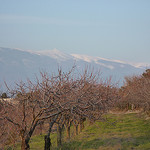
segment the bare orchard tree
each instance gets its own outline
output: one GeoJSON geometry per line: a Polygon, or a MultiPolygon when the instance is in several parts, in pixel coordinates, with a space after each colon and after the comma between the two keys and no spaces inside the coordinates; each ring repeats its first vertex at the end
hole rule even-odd
{"type": "Polygon", "coordinates": [[[92,120],[100,118],[102,114],[103,114],[108,111],[111,105],[112,107],[112,104],[116,96],[116,92],[115,88],[111,85],[111,82],[102,82],[103,81],[98,78],[100,78],[99,74],[91,72],[89,74],[86,69],[85,72],[80,78],[80,80],[78,80],[77,86],[77,90],[75,90],[76,92],[75,91],[77,106],[75,110],[74,108],[74,111],[82,116],[82,118],[86,117],[92,120]]]}
{"type": "Polygon", "coordinates": [[[74,133],[77,134],[79,133],[77,132],[81,132],[84,127],[84,122],[87,118],[93,121],[100,119],[101,119],[101,116],[113,107],[115,101],[118,97],[118,89],[114,86],[111,83],[111,78],[105,81],[100,80],[100,78],[99,73],[89,72],[87,71],[89,70],[85,70],[84,73],[79,76],[79,77],[72,81],[72,85],[69,94],[67,94],[68,103],[68,107],[70,112],[65,116],[68,138],[70,133],[69,126],[72,122],[73,123],[75,127],[75,129],[74,133]]]}
{"type": "MultiPolygon", "coordinates": [[[[57,111],[56,110],[60,112],[60,115],[55,116],[50,118],[49,127],[49,128],[46,135],[45,136],[45,150],[49,150],[50,148],[51,143],[50,136],[51,131],[54,124],[57,123],[59,130],[58,134],[61,135],[62,126],[64,126],[64,117],[66,114],[70,109],[70,101],[71,99],[69,98],[71,94],[72,88],[72,79],[73,81],[72,73],[72,69],[69,71],[65,73],[60,69],[58,69],[58,75],[53,76],[49,77],[46,73],[42,73],[42,77],[43,81],[41,85],[40,83],[40,86],[44,95],[46,95],[43,97],[47,97],[47,100],[52,102],[51,107],[54,109],[50,109],[50,111],[53,110],[57,111]],[[60,118],[61,115],[61,120],[60,118]]],[[[61,145],[61,139],[60,137],[58,141],[58,145],[61,145]]]]}
{"type": "Polygon", "coordinates": [[[126,108],[129,109],[142,109],[147,112],[149,112],[150,110],[150,71],[148,68],[142,75],[138,76],[126,77],[125,85],[121,88],[121,99],[120,104],[121,106],[126,105],[126,108]]]}
{"type": "Polygon", "coordinates": [[[16,134],[21,137],[21,149],[24,150],[30,149],[29,142],[32,135],[36,127],[44,120],[50,118],[59,114],[59,111],[53,110],[51,110],[53,103],[52,101],[48,101],[47,97],[43,94],[43,90],[40,89],[40,83],[38,80],[36,84],[34,84],[30,81],[27,82],[29,83],[24,83],[22,82],[18,84],[17,83],[17,88],[15,90],[11,91],[11,94],[13,94],[13,103],[10,103],[12,104],[8,106],[6,105],[4,106],[5,110],[5,112],[3,116],[4,119],[12,126],[11,129],[14,128],[16,129],[16,134]]]}
{"type": "Polygon", "coordinates": [[[37,83],[32,83],[29,79],[27,83],[20,82],[15,90],[10,91],[13,96],[13,103],[8,104],[4,106],[4,112],[2,116],[6,122],[10,125],[10,131],[14,128],[16,133],[21,139],[21,149],[26,150],[30,148],[29,143],[31,137],[37,126],[45,120],[49,120],[49,127],[46,135],[45,136],[45,150],[50,150],[51,143],[50,138],[50,134],[55,123],[58,125],[58,145],[61,145],[61,135],[62,129],[65,125],[66,128],[68,139],[70,138],[70,127],[72,122],[75,127],[75,133],[78,134],[78,131],[82,130],[84,126],[84,122],[87,118],[94,121],[101,118],[102,114],[104,114],[113,103],[113,101],[116,97],[116,89],[110,83],[108,79],[106,83],[99,79],[100,78],[99,73],[85,69],[85,71],[78,76],[75,76],[72,69],[65,74],[61,69],[58,69],[58,75],[54,75],[50,76],[46,73],[41,73],[41,80],[37,79],[37,83]]]}
{"type": "Polygon", "coordinates": [[[125,84],[122,88],[121,86],[120,93],[121,98],[120,100],[118,104],[119,104],[119,108],[128,110],[132,109],[130,110],[137,108],[139,108],[140,93],[142,89],[140,88],[141,82],[141,77],[139,76],[134,76],[130,77],[125,77],[125,84]]]}

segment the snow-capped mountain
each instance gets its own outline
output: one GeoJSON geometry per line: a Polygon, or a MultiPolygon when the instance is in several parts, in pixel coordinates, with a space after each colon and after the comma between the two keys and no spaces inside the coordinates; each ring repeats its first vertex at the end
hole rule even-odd
{"type": "Polygon", "coordinates": [[[1,46],[0,51],[0,84],[1,86],[5,80],[8,84],[12,84],[16,81],[17,82],[29,78],[34,80],[36,74],[36,76],[38,76],[40,71],[44,71],[52,73],[56,73],[58,69],[58,67],[62,67],[62,68],[64,72],[70,69],[75,63],[78,72],[83,71],[85,67],[89,66],[94,69],[97,70],[97,69],[101,71],[104,78],[107,77],[112,76],[114,81],[120,81],[121,85],[124,77],[125,76],[142,73],[144,70],[143,64],[133,64],[124,62],[117,60],[110,60],[99,57],[95,57],[83,55],[73,54],[66,54],[57,50],[57,49],[52,50],[40,51],[25,51],[17,49],[3,48],[1,46]]]}
{"type": "Polygon", "coordinates": [[[73,59],[73,57],[71,55],[67,54],[64,53],[56,49],[52,50],[48,50],[40,51],[29,51],[35,54],[46,56],[48,56],[55,59],[60,62],[63,61],[70,60],[68,59],[73,59]]]}

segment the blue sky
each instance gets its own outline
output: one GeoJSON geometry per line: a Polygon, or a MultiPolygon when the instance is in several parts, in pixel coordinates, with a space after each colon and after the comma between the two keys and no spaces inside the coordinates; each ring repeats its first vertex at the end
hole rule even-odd
{"type": "Polygon", "coordinates": [[[150,63],[150,0],[0,0],[0,47],[18,48],[26,50],[42,50],[53,49],[55,48],[66,53],[72,53],[85,54],[93,56],[98,56],[106,58],[123,60],[133,62],[143,62],[150,63]]]}

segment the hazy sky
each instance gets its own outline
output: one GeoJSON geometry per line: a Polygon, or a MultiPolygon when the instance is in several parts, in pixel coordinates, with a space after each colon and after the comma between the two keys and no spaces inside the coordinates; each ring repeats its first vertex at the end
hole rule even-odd
{"type": "Polygon", "coordinates": [[[150,0],[0,0],[0,47],[19,48],[26,50],[50,50],[55,48],[66,53],[72,53],[85,54],[94,56],[98,56],[106,58],[117,59],[134,62],[145,62],[150,63],[150,0]]]}

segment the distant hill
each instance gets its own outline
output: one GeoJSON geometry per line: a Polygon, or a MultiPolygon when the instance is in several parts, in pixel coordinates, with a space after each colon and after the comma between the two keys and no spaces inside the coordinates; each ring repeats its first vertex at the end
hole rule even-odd
{"type": "Polygon", "coordinates": [[[59,66],[62,67],[63,71],[66,71],[70,69],[75,64],[77,68],[77,72],[81,72],[85,67],[89,66],[92,68],[100,70],[102,73],[102,77],[106,78],[110,76],[112,76],[114,82],[119,81],[120,81],[120,86],[122,83],[125,75],[126,76],[138,74],[139,74],[144,71],[145,67],[145,66],[138,64],[132,64],[124,62],[117,60],[110,60],[99,57],[95,57],[83,55],[73,54],[66,54],[56,49],[52,50],[42,51],[25,51],[17,49],[6,48],[0,47],[0,84],[2,85],[5,80],[7,83],[12,84],[21,80],[26,80],[27,78],[34,79],[36,74],[38,76],[40,71],[46,71],[52,73],[58,72],[57,71],[59,66]]]}

